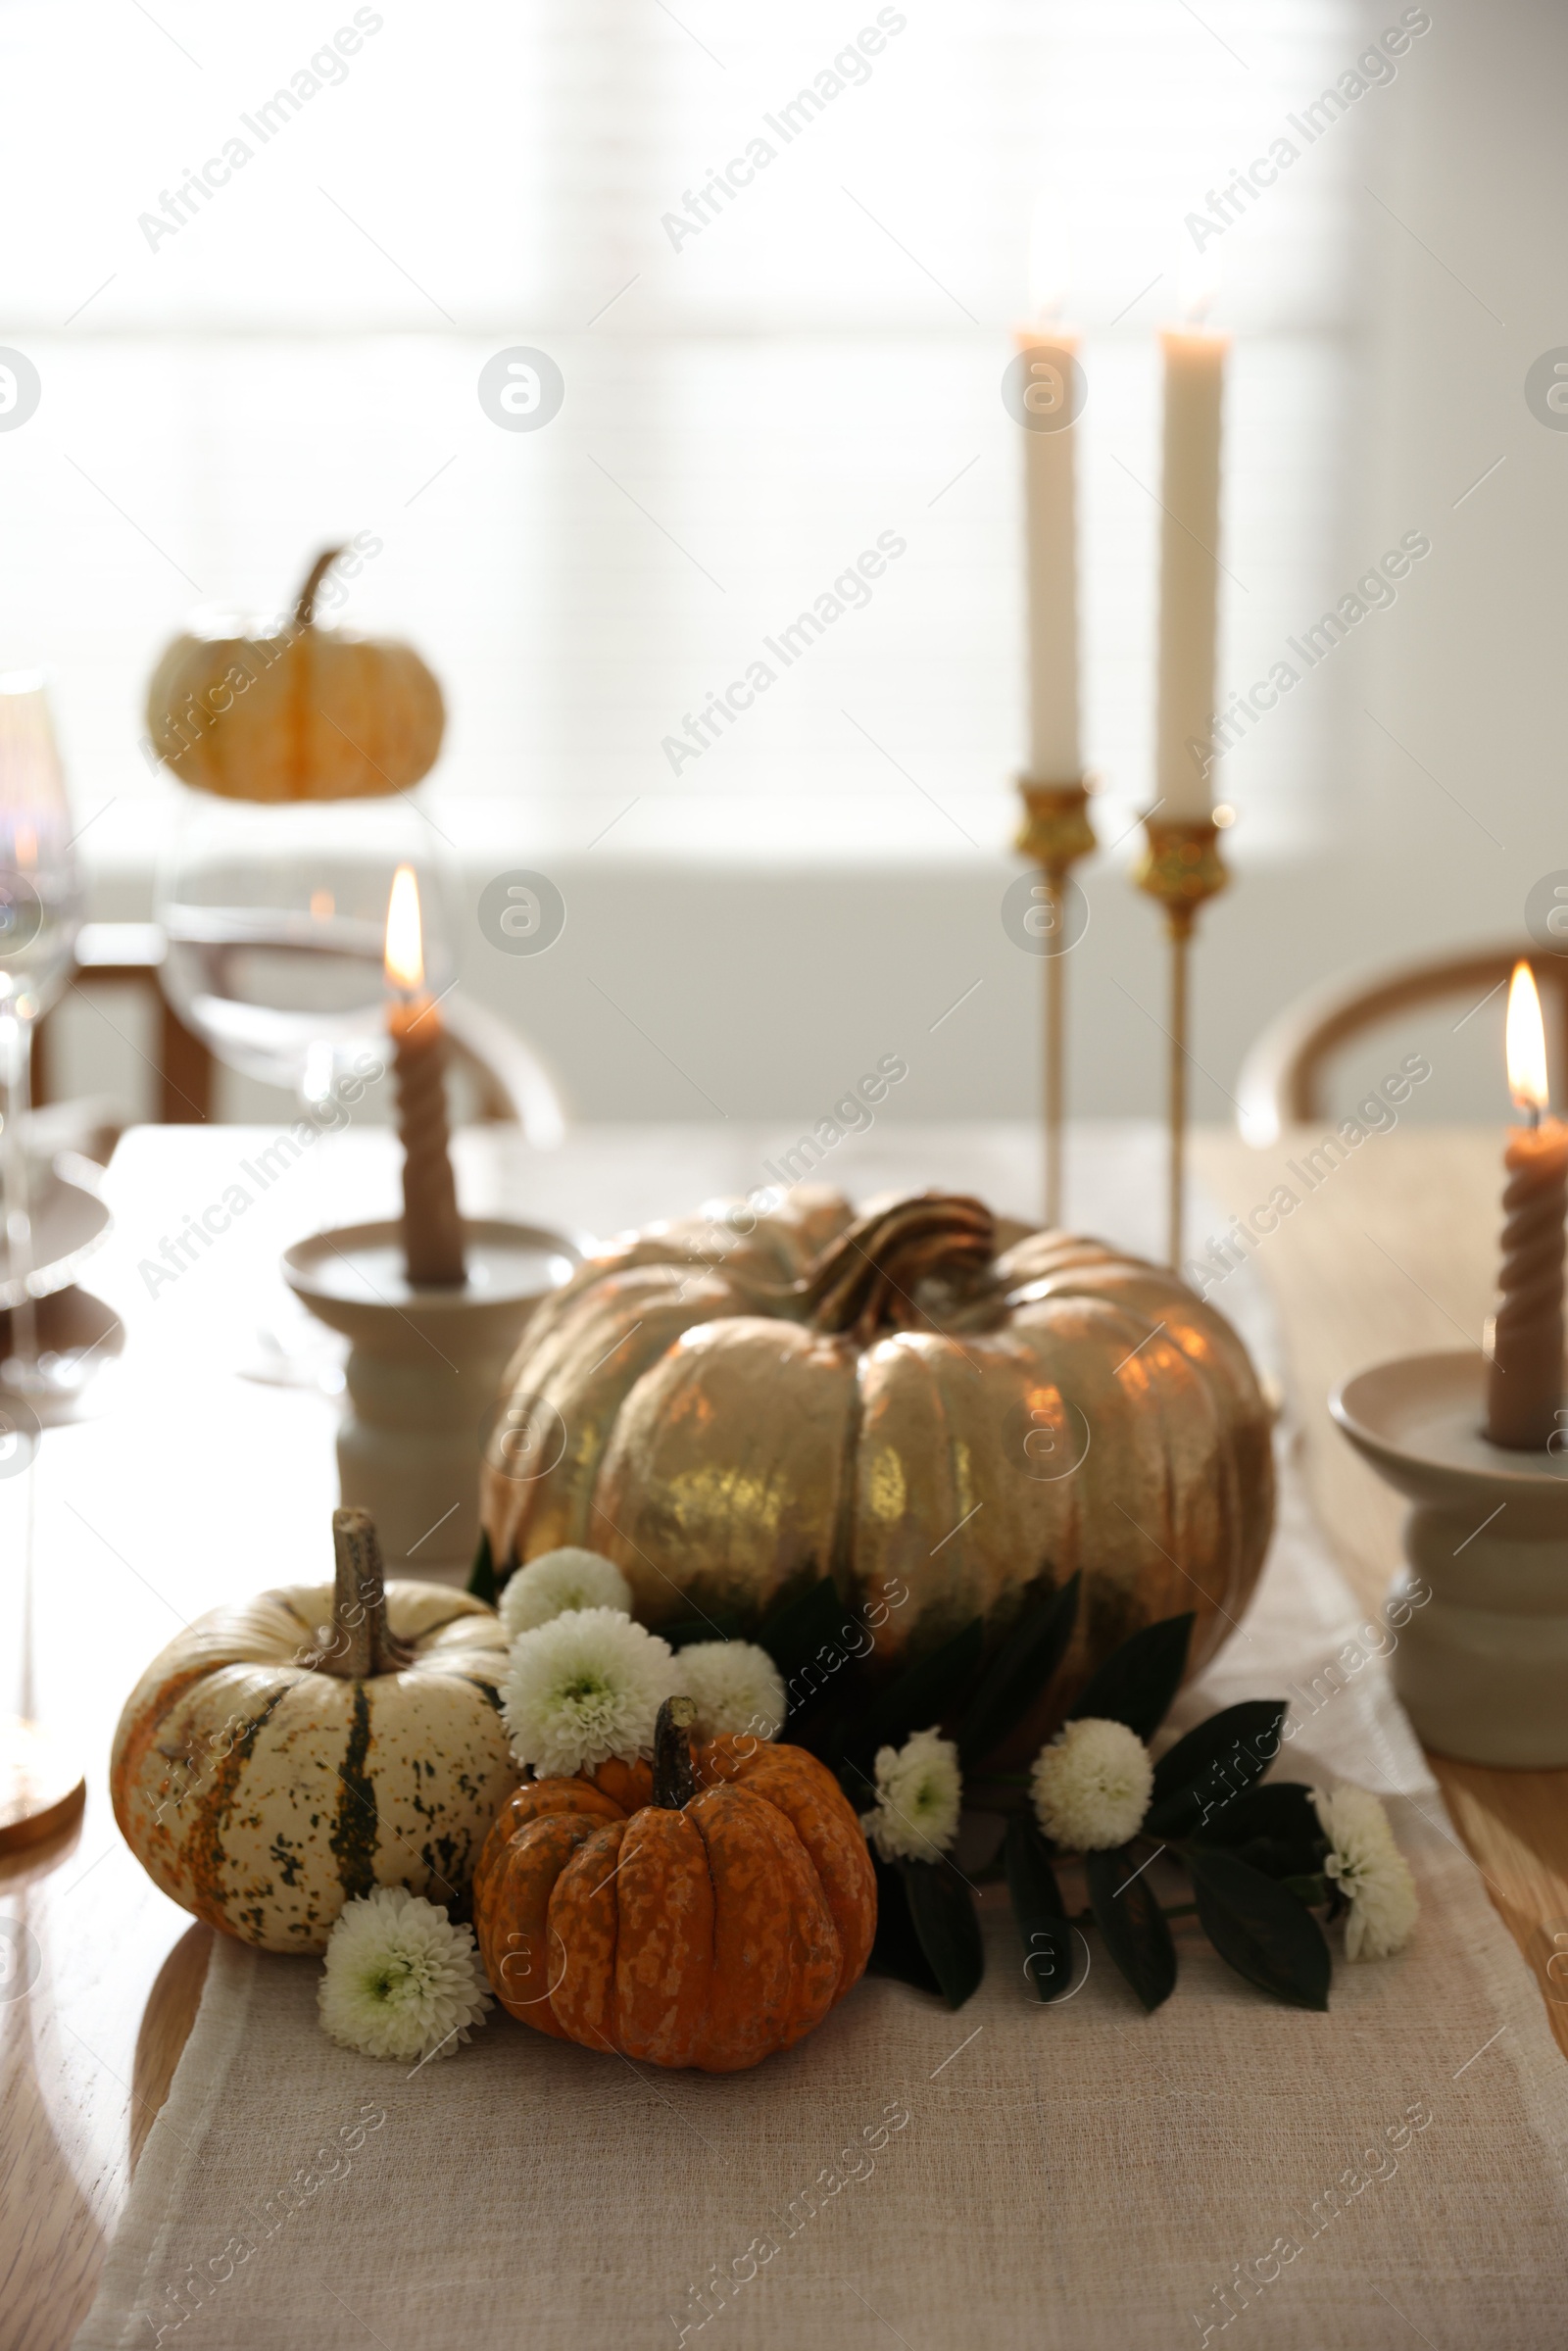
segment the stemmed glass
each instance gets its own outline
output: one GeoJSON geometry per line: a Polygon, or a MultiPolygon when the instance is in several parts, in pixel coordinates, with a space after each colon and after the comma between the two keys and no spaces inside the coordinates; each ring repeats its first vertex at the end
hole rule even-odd
{"type": "MultiPolygon", "coordinates": [[[[160,864],[157,915],[167,941],[164,989],[184,1024],[229,1068],[292,1092],[323,1136],[311,1154],[323,1174],[328,1136],[348,1124],[343,1083],[370,1052],[385,1065],[384,933],[393,875],[405,863],[417,874],[431,990],[439,997],[453,978],[450,864],[439,832],[407,796],[258,805],[177,787],[178,805],[160,864]]],[[[339,1385],[340,1345],[302,1314],[296,1334],[269,1325],[259,1333],[262,1359],[247,1366],[251,1374],[284,1385],[339,1385]]]]}
{"type": "Polygon", "coordinates": [[[179,805],[160,866],[158,918],[167,940],[164,985],[181,1018],[222,1061],[240,1073],[294,1091],[305,1107],[324,1102],[366,1047],[382,1039],[385,1027],[384,931],[393,874],[405,862],[417,871],[437,992],[451,979],[445,906],[446,878],[438,838],[403,800],[259,804],[225,801],[179,788],[179,805]]]}
{"type": "Polygon", "coordinates": [[[68,1356],[40,1358],[31,1279],[36,1270],[25,1127],[30,1101],[31,1047],[35,1022],[59,996],[71,966],[81,908],[73,825],[43,679],[31,671],[0,674],[0,1193],[7,1290],[12,1296],[8,1348],[0,1372],[0,1384],[15,1395],[51,1400],[74,1396],[80,1384],[80,1369],[68,1356]]]}
{"type": "MultiPolygon", "coordinates": [[[[32,1278],[38,1273],[26,1149],[33,1028],[64,986],[81,918],[72,821],[43,680],[31,671],[0,673],[0,1246],[8,1339],[0,1368],[0,1476],[10,1476],[31,1459],[38,1431],[52,1419],[67,1416],[86,1377],[93,1347],[58,1347],[40,1355],[32,1278]]],[[[74,1749],[25,1719],[0,1715],[0,1815],[10,1843],[37,1841],[65,1824],[82,1799],[83,1780],[74,1749]]],[[[30,1515],[22,1568],[21,1697],[25,1706],[31,1693],[30,1515]]]]}

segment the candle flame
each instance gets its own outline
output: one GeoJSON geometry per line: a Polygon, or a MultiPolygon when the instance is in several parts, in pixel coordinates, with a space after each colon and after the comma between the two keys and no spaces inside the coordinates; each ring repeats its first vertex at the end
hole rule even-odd
{"type": "Polygon", "coordinates": [[[1204,327],[1221,290],[1218,257],[1183,248],[1177,272],[1178,305],[1184,323],[1193,328],[1204,327]]]}
{"type": "Polygon", "coordinates": [[[414,868],[406,864],[398,866],[391,887],[385,936],[385,967],[388,980],[396,987],[411,994],[422,988],[424,976],[421,922],[417,886],[414,868]]]}
{"type": "Polygon", "coordinates": [[[1516,1107],[1539,1115],[1547,1109],[1549,1099],[1544,1023],[1538,991],[1530,966],[1522,960],[1514,966],[1508,995],[1505,1030],[1507,1076],[1511,1096],[1516,1107]]]}
{"type": "Polygon", "coordinates": [[[1063,201],[1058,191],[1044,191],[1036,197],[1032,211],[1028,245],[1027,293],[1030,323],[1044,328],[1058,323],[1065,311],[1071,273],[1063,201]]]}

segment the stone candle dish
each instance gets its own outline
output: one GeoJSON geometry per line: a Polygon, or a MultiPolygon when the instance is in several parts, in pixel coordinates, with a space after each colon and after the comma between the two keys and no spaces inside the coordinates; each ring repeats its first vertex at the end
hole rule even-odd
{"type": "Polygon", "coordinates": [[[1489,1765],[1545,1768],[1568,1766],[1568,1450],[1528,1452],[1494,1445],[1484,1437],[1486,1364],[1479,1352],[1454,1350],[1391,1360],[1348,1379],[1330,1397],[1330,1411],[1351,1444],[1411,1505],[1403,1530],[1407,1568],[1396,1578],[1390,1597],[1407,1601],[1419,1580],[1431,1590],[1400,1628],[1391,1666],[1396,1689],[1425,1745],[1444,1755],[1489,1765]]]}
{"type": "Polygon", "coordinates": [[[401,1221],[362,1224],[314,1235],[283,1252],[283,1277],[313,1314],[352,1342],[346,1371],[347,1406],[337,1442],[342,1503],[373,1512],[386,1562],[426,1576],[466,1569],[476,1548],[479,1460],[508,1360],[534,1307],[572,1273],[582,1254],[578,1244],[553,1229],[495,1219],[464,1222],[467,1281],[461,1287],[412,1287],[406,1278],[401,1221]]]}

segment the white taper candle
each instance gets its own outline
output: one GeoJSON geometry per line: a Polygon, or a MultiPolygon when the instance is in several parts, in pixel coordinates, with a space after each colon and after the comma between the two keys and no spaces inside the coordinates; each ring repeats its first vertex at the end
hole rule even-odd
{"type": "Polygon", "coordinates": [[[1051,325],[1018,330],[1017,344],[1026,361],[1024,452],[1028,601],[1029,773],[1039,783],[1071,783],[1080,777],[1076,518],[1076,425],[1070,418],[1077,335],[1051,325]]]}
{"type": "Polygon", "coordinates": [[[1164,399],[1155,792],[1163,818],[1200,819],[1209,815],[1212,800],[1208,777],[1215,699],[1221,421],[1228,336],[1198,327],[1163,330],[1164,399]]]}

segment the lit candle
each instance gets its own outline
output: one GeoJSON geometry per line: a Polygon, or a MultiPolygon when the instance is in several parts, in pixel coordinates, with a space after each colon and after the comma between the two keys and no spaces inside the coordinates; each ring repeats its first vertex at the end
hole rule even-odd
{"type": "Polygon", "coordinates": [[[1563,1371],[1565,1215],[1568,1211],[1568,1125],[1546,1115],[1548,1093],[1544,1026],[1536,985],[1528,965],[1520,961],[1513,971],[1507,1005],[1506,1053],[1509,1091],[1526,1123],[1511,1131],[1505,1152],[1504,1228],[1499,1302],[1492,1326],[1487,1382],[1487,1438],[1495,1445],[1521,1450],[1544,1450],[1557,1429],[1563,1371]]]}
{"type": "Polygon", "coordinates": [[[437,1009],[425,987],[420,911],[416,876],[411,866],[398,867],[390,896],[385,938],[385,970],[391,994],[387,1025],[393,1042],[398,1132],[403,1146],[404,1244],[407,1279],[413,1287],[461,1286],[466,1280],[463,1235],[450,1157],[445,1090],[447,1043],[437,1009]]]}
{"type": "Polygon", "coordinates": [[[1058,271],[1054,280],[1047,248],[1053,225],[1044,199],[1036,208],[1030,250],[1030,311],[1035,323],[1017,328],[1014,338],[1025,363],[1021,401],[1027,419],[1024,435],[1029,706],[1029,775],[1037,783],[1076,783],[1081,773],[1076,557],[1076,433],[1072,411],[1079,335],[1058,322],[1064,292],[1058,271]]]}
{"type": "Polygon", "coordinates": [[[1163,818],[1199,820],[1210,815],[1209,764],[1215,696],[1221,421],[1228,336],[1193,323],[1161,332],[1164,375],[1161,545],[1155,791],[1163,818]]]}

